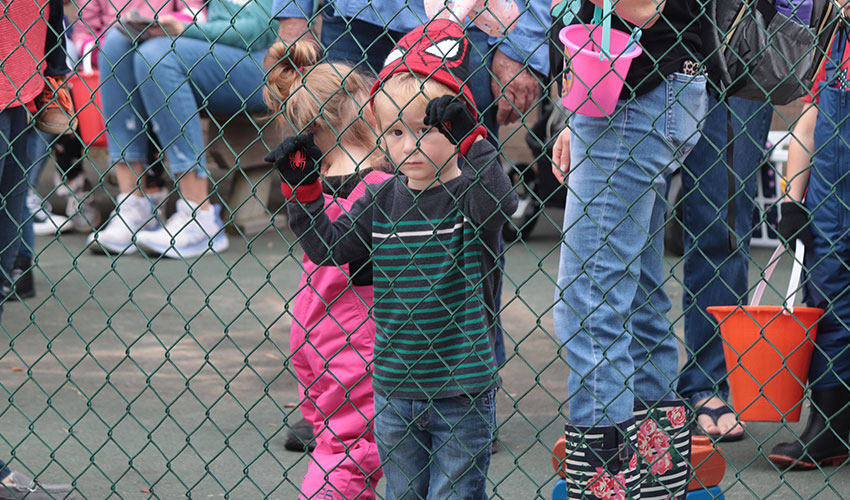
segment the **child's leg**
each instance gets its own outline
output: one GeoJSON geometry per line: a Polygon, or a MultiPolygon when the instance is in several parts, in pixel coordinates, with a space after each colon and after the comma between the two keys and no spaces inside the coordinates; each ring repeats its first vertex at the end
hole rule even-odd
{"type": "MultiPolygon", "coordinates": [[[[314,328],[306,342],[304,338],[298,351],[308,358],[316,377],[308,389],[318,420],[314,428],[316,447],[301,489],[302,498],[343,499],[354,498],[370,500],[375,498],[374,485],[381,476],[379,454],[370,427],[374,414],[373,390],[368,366],[372,359],[375,331],[373,322],[367,321],[371,299],[371,287],[363,287],[356,293],[349,291],[337,299],[328,316],[314,328]]],[[[339,271],[338,279],[347,280],[339,271]]]]}
{"type": "Polygon", "coordinates": [[[486,500],[487,475],[490,463],[492,440],[496,423],[495,410],[495,388],[474,399],[464,396],[434,400],[432,404],[429,420],[429,427],[432,437],[431,445],[430,482],[428,490],[428,498],[446,498],[470,500],[486,500]]]}
{"type": "Polygon", "coordinates": [[[433,418],[433,408],[429,408],[428,401],[393,398],[389,399],[378,393],[374,393],[375,409],[374,432],[380,455],[382,469],[386,483],[386,493],[385,500],[418,500],[428,497],[429,491],[432,438],[429,428],[429,418],[433,418]]]}

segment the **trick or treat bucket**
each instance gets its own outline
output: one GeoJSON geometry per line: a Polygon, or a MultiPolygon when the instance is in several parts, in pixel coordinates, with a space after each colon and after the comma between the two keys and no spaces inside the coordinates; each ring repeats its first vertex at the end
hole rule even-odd
{"type": "Polygon", "coordinates": [[[643,52],[632,36],[621,31],[604,26],[577,24],[565,27],[560,32],[559,37],[565,48],[565,65],[563,81],[562,102],[567,109],[586,116],[600,117],[612,114],[615,108],[632,61],[643,52]]]}
{"type": "Polygon", "coordinates": [[[734,409],[743,421],[782,421],[795,422],[799,420],[816,334],[817,322],[823,313],[823,309],[793,306],[802,270],[803,246],[798,240],[794,263],[784,306],[763,306],[759,304],[768,280],[785,249],[779,246],[755,291],[750,306],[723,306],[706,308],[719,322],[734,409]]]}

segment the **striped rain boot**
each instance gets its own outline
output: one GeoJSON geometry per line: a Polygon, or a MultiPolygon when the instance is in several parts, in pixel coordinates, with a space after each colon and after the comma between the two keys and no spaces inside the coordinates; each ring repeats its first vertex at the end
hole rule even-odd
{"type": "Polygon", "coordinates": [[[635,442],[636,430],[634,419],[615,426],[583,427],[565,425],[566,447],[565,465],[568,500],[640,500],[635,442]],[[626,436],[632,436],[630,442],[626,436]]]}
{"type": "Polygon", "coordinates": [[[647,402],[648,406],[636,401],[635,416],[637,428],[636,438],[637,442],[641,499],[646,500],[684,499],[690,475],[690,462],[691,440],[690,424],[686,404],[680,400],[647,402]]]}

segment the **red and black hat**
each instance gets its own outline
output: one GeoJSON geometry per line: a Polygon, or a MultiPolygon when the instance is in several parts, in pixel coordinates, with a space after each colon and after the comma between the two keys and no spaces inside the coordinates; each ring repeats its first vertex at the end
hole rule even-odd
{"type": "Polygon", "coordinates": [[[397,45],[385,60],[384,66],[371,90],[371,98],[375,95],[383,83],[391,76],[398,73],[412,73],[420,76],[424,79],[433,79],[445,85],[463,96],[472,111],[474,116],[478,115],[472,94],[467,82],[469,78],[469,41],[464,32],[464,28],[458,23],[445,19],[436,19],[423,26],[417,27],[400,39],[397,45]]]}

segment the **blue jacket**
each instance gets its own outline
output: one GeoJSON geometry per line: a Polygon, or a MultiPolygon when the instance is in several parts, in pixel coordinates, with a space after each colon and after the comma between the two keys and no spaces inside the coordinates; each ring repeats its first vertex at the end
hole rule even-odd
{"type": "MultiPolygon", "coordinates": [[[[525,62],[543,75],[549,74],[549,57],[547,31],[551,27],[550,0],[515,0],[520,10],[521,15],[514,30],[506,38],[490,38],[490,45],[499,45],[498,49],[515,61],[525,62]]],[[[427,21],[423,0],[327,0],[333,3],[333,8],[336,14],[345,18],[353,18],[392,30],[406,33],[427,21]]],[[[315,13],[313,0],[274,0],[273,11],[278,18],[311,18],[315,13]]]]}

